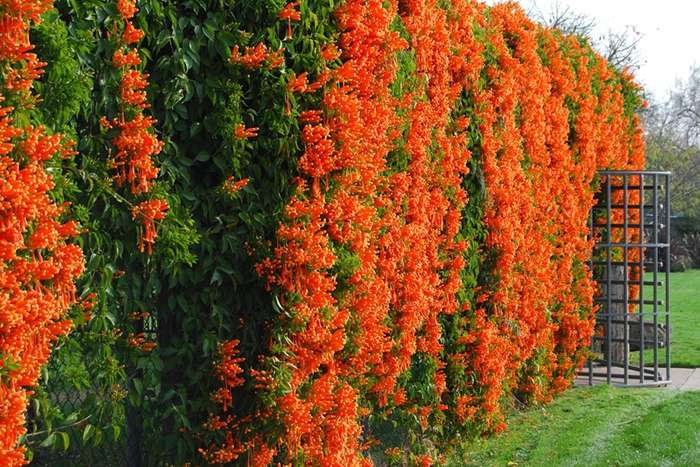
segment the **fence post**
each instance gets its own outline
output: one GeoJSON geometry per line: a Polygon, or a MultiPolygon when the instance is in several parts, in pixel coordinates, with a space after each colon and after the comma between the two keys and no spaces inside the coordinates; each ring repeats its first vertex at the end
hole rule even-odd
{"type": "Polygon", "coordinates": [[[142,436],[143,432],[142,425],[143,422],[140,409],[134,406],[131,402],[127,402],[126,415],[126,431],[127,467],[142,467],[142,436]]]}

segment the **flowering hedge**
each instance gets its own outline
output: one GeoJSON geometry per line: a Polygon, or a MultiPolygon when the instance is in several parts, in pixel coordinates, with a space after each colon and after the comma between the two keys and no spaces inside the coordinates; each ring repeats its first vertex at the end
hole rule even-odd
{"type": "Polygon", "coordinates": [[[22,123],[38,98],[32,90],[33,82],[42,75],[44,64],[33,51],[29,38],[30,24],[39,22],[43,13],[50,8],[50,1],[0,1],[0,318],[0,459],[3,465],[18,465],[24,462],[24,448],[18,445],[19,439],[25,432],[25,410],[33,388],[37,383],[41,367],[48,361],[51,344],[71,329],[72,321],[66,316],[68,310],[76,301],[74,281],[83,271],[83,256],[80,248],[67,242],[78,235],[77,223],[65,219],[68,205],[59,205],[48,194],[55,185],[48,171],[49,161],[55,156],[62,158],[73,156],[72,143],[59,134],[52,134],[45,128],[22,123]]]}
{"type": "MultiPolygon", "coordinates": [[[[444,448],[465,438],[503,429],[503,414],[514,398],[524,402],[545,402],[568,385],[584,358],[593,327],[593,284],[585,263],[591,252],[587,223],[599,169],[643,167],[643,141],[636,112],[643,103],[630,76],[609,66],[584,40],[537,26],[513,3],[489,7],[472,0],[219,1],[95,0],[91,2],[58,2],[52,21],[66,31],[66,52],[85,76],[90,99],[58,102],[57,110],[32,117],[75,134],[80,156],[56,170],[66,181],[61,193],[74,204],[77,218],[87,227],[80,240],[88,262],[79,285],[82,294],[95,293],[92,320],[80,319],[72,336],[86,357],[104,359],[106,367],[131,367],[130,384],[119,370],[96,378],[114,388],[131,386],[130,404],[141,412],[154,464],[194,462],[268,464],[355,465],[373,462],[424,464],[439,461],[444,448]],[[145,342],[144,323],[158,321],[158,342],[145,342]]],[[[69,269],[50,285],[61,298],[53,321],[70,305],[80,255],[64,242],[78,232],[56,223],[52,258],[59,258],[58,247],[75,253],[69,269]]],[[[14,453],[20,429],[22,399],[5,443],[14,453]]],[[[24,364],[34,376],[19,386],[33,385],[48,350],[48,338],[42,345],[43,359],[24,364]]],[[[23,137],[6,116],[8,155],[23,137]]],[[[36,1],[42,7],[20,16],[24,29],[52,3],[36,1]]],[[[0,13],[10,18],[17,2],[0,0],[0,13]]],[[[42,211],[55,218],[64,214],[56,208],[42,211]]],[[[9,371],[9,388],[20,383],[9,371]]]]}
{"type": "MultiPolygon", "coordinates": [[[[303,145],[295,191],[284,212],[272,257],[257,265],[279,303],[279,317],[272,330],[270,353],[248,372],[249,383],[267,396],[252,418],[272,426],[267,437],[256,428],[259,422],[215,415],[208,425],[227,432],[227,442],[208,451],[210,461],[231,461],[246,453],[256,466],[277,461],[325,465],[370,464],[364,453],[372,446],[381,424],[389,422],[406,437],[394,448],[384,439],[385,454],[399,461],[432,462],[425,442],[416,442],[407,455],[400,448],[411,438],[450,443],[457,435],[503,429],[503,408],[513,396],[528,401],[546,401],[569,385],[576,367],[582,365],[593,328],[593,284],[584,263],[591,253],[586,220],[593,203],[595,172],[602,168],[640,168],[643,163],[643,141],[635,111],[640,102],[629,76],[612,69],[579,39],[536,26],[512,3],[488,8],[472,1],[422,1],[390,2],[349,0],[335,10],[339,37],[320,51],[321,66],[310,84],[289,78],[288,93],[321,92],[320,106],[300,109],[303,145]],[[474,178],[485,185],[486,193],[474,193],[474,178]]],[[[224,414],[232,407],[230,388],[244,384],[237,359],[234,382],[225,379],[224,396],[216,392],[224,414]]],[[[230,367],[235,346],[227,346],[219,370],[230,367]]]]}

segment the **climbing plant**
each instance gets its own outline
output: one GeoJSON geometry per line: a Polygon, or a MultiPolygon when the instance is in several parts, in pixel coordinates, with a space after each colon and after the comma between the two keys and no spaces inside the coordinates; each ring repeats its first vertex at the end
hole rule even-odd
{"type": "MultiPolygon", "coordinates": [[[[473,0],[259,0],[67,0],[24,2],[0,0],[1,34],[19,43],[0,47],[3,105],[0,152],[8,171],[28,171],[43,181],[34,197],[50,208],[24,221],[26,197],[0,190],[3,219],[0,241],[14,246],[0,268],[0,301],[39,291],[57,303],[34,330],[48,329],[38,360],[21,350],[5,350],[6,334],[28,339],[28,329],[11,328],[19,315],[0,314],[0,389],[15,388],[12,422],[0,418],[0,444],[21,464],[23,447],[118,442],[135,420],[143,434],[142,450],[148,465],[218,463],[340,465],[437,463],[443,450],[461,439],[504,429],[504,412],[513,400],[541,404],[568,386],[593,334],[593,284],[585,263],[591,248],[586,229],[598,169],[643,167],[643,142],[636,111],[644,104],[631,76],[608,65],[584,40],[538,26],[511,2],[490,7],[473,0]],[[84,398],[72,414],[53,405],[50,388],[60,383],[67,390],[98,395],[84,398]],[[25,264],[68,261],[37,282],[25,264]],[[28,390],[39,381],[29,418],[30,433],[21,439],[28,390]],[[18,267],[32,286],[12,289],[8,277],[18,267]],[[38,378],[51,342],[57,342],[51,371],[38,378]],[[49,244],[36,239],[41,221],[50,226],[49,244]],[[49,148],[34,163],[29,148],[49,148]],[[62,144],[75,139],[75,153],[62,144]]],[[[14,304],[16,314],[35,315],[33,305],[14,304]]]]}

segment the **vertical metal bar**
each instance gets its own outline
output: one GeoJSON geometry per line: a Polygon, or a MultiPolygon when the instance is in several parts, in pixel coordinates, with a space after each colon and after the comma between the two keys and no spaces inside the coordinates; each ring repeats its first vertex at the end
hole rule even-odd
{"type": "Polygon", "coordinates": [[[658,189],[659,180],[657,174],[654,174],[653,179],[654,187],[652,203],[653,213],[653,241],[654,245],[653,252],[654,256],[653,263],[653,309],[654,343],[653,351],[654,369],[655,380],[658,381],[662,379],[659,373],[659,367],[658,350],[659,346],[658,335],[658,274],[659,249],[658,247],[659,239],[659,223],[658,202],[659,204],[658,189]]]}
{"type": "Polygon", "coordinates": [[[666,239],[665,289],[665,298],[664,302],[665,320],[666,331],[665,336],[666,358],[666,370],[667,380],[671,380],[670,359],[671,350],[670,345],[670,321],[669,317],[670,309],[670,249],[671,221],[670,188],[670,174],[664,176],[665,185],[666,231],[666,239]]]}
{"type": "MultiPolygon", "coordinates": [[[[594,198],[594,203],[589,215],[589,234],[591,237],[591,241],[595,243],[595,238],[594,223],[595,213],[598,202],[594,198]]],[[[590,355],[587,361],[588,371],[588,382],[589,386],[593,386],[593,364],[592,359],[590,355]]],[[[595,280],[594,273],[594,258],[595,246],[594,249],[591,253],[589,264],[589,268],[591,276],[591,280],[595,280]]],[[[591,339],[591,345],[594,343],[596,338],[594,329],[593,335],[591,339]]]]}
{"type": "Polygon", "coordinates": [[[143,442],[143,421],[141,408],[134,406],[131,402],[127,400],[126,405],[126,463],[127,467],[141,467],[142,463],[143,442]]]}
{"type": "MultiPolygon", "coordinates": [[[[639,279],[641,283],[639,289],[639,309],[640,347],[640,356],[639,360],[640,368],[640,382],[644,384],[645,376],[645,370],[644,355],[645,349],[644,314],[644,275],[645,271],[644,264],[644,248],[640,246],[639,251],[640,255],[639,262],[639,279]]],[[[645,223],[644,202],[645,194],[644,187],[645,179],[643,173],[640,173],[639,180],[639,230],[639,238],[637,244],[642,245],[645,243],[644,238],[644,227],[645,223]]]]}
{"type": "MultiPolygon", "coordinates": [[[[612,267],[611,249],[609,245],[606,249],[607,256],[606,267],[606,278],[607,282],[606,287],[607,302],[606,315],[606,347],[607,383],[611,384],[611,375],[612,371],[611,362],[611,349],[612,343],[611,334],[612,326],[611,319],[612,297],[611,291],[612,285],[611,275],[612,267]]],[[[607,228],[607,244],[612,243],[611,226],[611,175],[606,176],[606,206],[607,228]]]]}
{"type": "MultiPolygon", "coordinates": [[[[141,467],[142,463],[143,447],[143,416],[142,412],[143,402],[143,398],[137,398],[137,403],[135,406],[130,397],[125,400],[126,404],[126,462],[127,467],[141,467]]],[[[134,379],[143,379],[143,371],[131,363],[127,366],[128,390],[133,394],[139,395],[135,392],[134,379]]],[[[134,324],[136,333],[140,333],[145,331],[145,324],[143,319],[138,319],[134,324]]]]}
{"type": "Polygon", "coordinates": [[[630,286],[629,281],[632,270],[629,264],[629,257],[628,244],[630,243],[629,232],[629,184],[628,175],[624,173],[623,178],[623,230],[624,236],[622,241],[623,247],[623,271],[624,275],[623,280],[624,285],[623,292],[623,298],[624,304],[622,309],[624,325],[623,334],[624,338],[623,347],[624,354],[623,358],[624,364],[624,384],[629,385],[629,306],[630,286]]]}

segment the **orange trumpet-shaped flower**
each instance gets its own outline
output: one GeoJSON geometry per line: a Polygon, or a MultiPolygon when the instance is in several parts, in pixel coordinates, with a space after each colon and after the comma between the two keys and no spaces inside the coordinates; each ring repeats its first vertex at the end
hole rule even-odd
{"type": "Polygon", "coordinates": [[[278,18],[282,20],[295,21],[299,21],[301,18],[301,13],[296,9],[300,3],[299,1],[293,1],[295,2],[290,2],[286,4],[284,8],[282,9],[278,15],[278,18]]]}
{"type": "Polygon", "coordinates": [[[285,40],[288,40],[292,38],[292,31],[291,22],[295,21],[299,21],[301,18],[301,13],[296,9],[300,4],[299,0],[294,2],[290,2],[282,9],[278,15],[279,19],[287,21],[287,31],[286,35],[285,40]]]}
{"type": "Polygon", "coordinates": [[[236,125],[234,129],[234,136],[239,139],[245,139],[257,137],[259,128],[255,127],[245,127],[245,125],[241,123],[236,125]]]}
{"type": "Polygon", "coordinates": [[[232,176],[228,177],[223,186],[224,190],[231,195],[234,195],[243,188],[248,185],[250,179],[246,178],[239,180],[235,180],[232,176]]]}
{"type": "Polygon", "coordinates": [[[169,207],[166,200],[158,199],[152,199],[141,202],[132,209],[132,219],[139,220],[142,224],[143,230],[139,239],[138,245],[139,251],[144,252],[148,254],[152,254],[152,248],[155,243],[157,236],[157,231],[155,225],[155,221],[164,219],[167,213],[169,207]]]}

